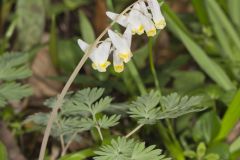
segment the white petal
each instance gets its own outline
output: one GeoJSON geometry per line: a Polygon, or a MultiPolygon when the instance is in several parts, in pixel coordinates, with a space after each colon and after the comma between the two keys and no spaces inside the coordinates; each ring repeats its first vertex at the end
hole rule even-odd
{"type": "Polygon", "coordinates": [[[151,19],[150,19],[147,17],[143,15],[142,14],[141,19],[142,22],[147,35],[147,36],[152,37],[156,35],[156,29],[154,24],[151,19]]]}
{"type": "MultiPolygon", "coordinates": [[[[127,25],[127,17],[123,15],[121,16],[117,19],[117,23],[118,23],[124,27],[128,26],[127,25]]],[[[106,15],[112,20],[114,20],[120,15],[109,11],[107,13],[106,11],[106,15]]]]}
{"type": "Polygon", "coordinates": [[[132,38],[131,26],[129,25],[126,29],[124,33],[123,32],[123,36],[127,41],[129,48],[131,48],[132,38]]]}
{"type": "Polygon", "coordinates": [[[149,18],[152,18],[151,14],[148,12],[148,9],[145,3],[146,2],[141,1],[139,2],[140,8],[143,14],[149,18]]]}
{"type": "Polygon", "coordinates": [[[116,49],[120,51],[121,52],[130,52],[130,48],[126,39],[116,33],[111,30],[108,30],[108,34],[112,42],[116,49]]]}
{"type": "Polygon", "coordinates": [[[124,65],[123,61],[119,56],[117,53],[117,51],[114,51],[113,56],[113,64],[115,72],[118,72],[119,73],[123,71],[124,69],[124,65]]]}
{"type": "Polygon", "coordinates": [[[140,7],[138,3],[136,3],[133,7],[129,14],[128,19],[128,23],[131,25],[132,29],[132,33],[134,34],[136,33],[140,35],[144,33],[144,29],[139,16],[141,16],[140,9],[140,7]]]}
{"type": "Polygon", "coordinates": [[[129,61],[130,61],[131,57],[132,57],[132,53],[130,49],[129,45],[127,41],[124,37],[120,36],[116,33],[111,30],[108,30],[108,34],[115,48],[117,49],[119,57],[126,63],[129,61]]]}
{"type": "Polygon", "coordinates": [[[163,29],[166,25],[165,19],[162,14],[160,8],[160,6],[157,0],[148,0],[148,4],[152,13],[153,17],[153,20],[157,29],[163,29]]]}
{"type": "Polygon", "coordinates": [[[93,52],[90,56],[90,58],[93,62],[92,66],[94,66],[92,67],[100,72],[105,72],[107,67],[110,65],[110,61],[109,63],[108,59],[110,52],[111,42],[107,40],[106,40],[102,42],[93,52]]]}
{"type": "Polygon", "coordinates": [[[80,48],[81,48],[83,52],[86,52],[89,46],[89,44],[88,44],[82,40],[80,39],[78,39],[78,44],[80,48]]]}

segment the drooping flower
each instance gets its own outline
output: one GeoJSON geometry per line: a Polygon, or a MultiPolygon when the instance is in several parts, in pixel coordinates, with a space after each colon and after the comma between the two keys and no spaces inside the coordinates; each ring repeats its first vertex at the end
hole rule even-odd
{"type": "Polygon", "coordinates": [[[144,28],[139,18],[141,13],[136,10],[131,10],[133,11],[130,11],[129,15],[125,16],[127,15],[122,15],[120,16],[119,14],[107,11],[106,14],[110,19],[114,20],[118,17],[117,21],[116,22],[122,26],[126,28],[129,27],[131,28],[132,34],[136,34],[140,35],[144,33],[144,28]]]}
{"type": "Polygon", "coordinates": [[[150,8],[153,18],[153,20],[157,29],[161,29],[165,28],[166,24],[165,18],[164,17],[161,12],[161,10],[159,4],[157,0],[147,0],[149,8],[150,8]]]}
{"type": "MultiPolygon", "coordinates": [[[[108,34],[111,40],[114,47],[116,48],[118,57],[124,62],[126,63],[130,61],[131,57],[133,56],[131,51],[130,46],[132,44],[129,45],[129,39],[131,40],[130,38],[128,39],[122,35],[118,35],[118,34],[109,29],[108,32],[108,34]]],[[[131,36],[131,33],[130,34],[131,36]]],[[[129,37],[129,34],[128,35],[129,37]]]]}
{"type": "MultiPolygon", "coordinates": [[[[100,72],[106,72],[107,67],[111,64],[108,60],[110,54],[111,42],[110,43],[109,39],[107,39],[104,41],[95,48],[93,50],[89,57],[92,61],[93,62],[92,65],[93,69],[98,70],[100,72]]],[[[78,39],[78,43],[81,49],[86,53],[90,46],[90,45],[83,41],[84,40],[78,39]]]]}
{"type": "MultiPolygon", "coordinates": [[[[121,51],[120,51],[116,48],[114,48],[113,57],[113,62],[114,70],[119,73],[123,71],[124,69],[124,62],[128,62],[131,59],[132,55],[131,53],[129,56],[130,59],[128,61],[128,59],[124,61],[124,59],[121,55],[121,51]]],[[[131,47],[132,35],[130,27],[128,27],[125,31],[123,35],[122,36],[122,37],[127,44],[130,50],[131,47]]]]}

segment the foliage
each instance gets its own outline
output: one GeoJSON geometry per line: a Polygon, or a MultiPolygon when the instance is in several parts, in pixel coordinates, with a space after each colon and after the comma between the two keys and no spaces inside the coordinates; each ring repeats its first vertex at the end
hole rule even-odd
{"type": "MultiPolygon", "coordinates": [[[[75,92],[77,93],[69,93],[62,107],[57,120],[54,125],[55,132],[51,132],[55,135],[53,136],[66,135],[70,135],[75,133],[79,133],[90,130],[94,128],[100,128],[107,129],[116,125],[117,125],[121,115],[114,115],[108,116],[101,113],[110,107],[110,104],[112,100],[110,97],[102,97],[104,90],[103,88],[94,88],[92,89],[88,88],[75,92]]],[[[41,126],[46,126],[48,114],[39,113],[29,117],[25,122],[33,121],[35,123],[41,126]]],[[[55,99],[51,99],[45,102],[49,107],[54,107],[55,99]]]]}
{"type": "Polygon", "coordinates": [[[94,152],[99,156],[94,157],[95,160],[143,160],[147,159],[160,160],[170,160],[170,158],[166,158],[163,154],[162,156],[162,151],[158,149],[155,149],[155,146],[153,146],[145,147],[145,143],[141,142],[138,142],[132,139],[128,140],[127,139],[119,136],[117,140],[112,140],[110,145],[105,145],[101,147],[100,147],[99,151],[94,152]]]}
{"type": "Polygon", "coordinates": [[[13,81],[16,80],[20,80],[28,77],[31,75],[31,71],[29,69],[26,65],[26,64],[28,60],[28,56],[27,54],[15,53],[6,53],[0,57],[0,81],[1,79],[0,86],[0,107],[4,107],[7,103],[7,101],[19,100],[32,94],[32,92],[29,86],[27,85],[23,85],[18,82],[13,81]]]}
{"type": "Polygon", "coordinates": [[[135,101],[132,104],[129,112],[130,116],[137,119],[139,124],[152,124],[156,123],[157,120],[161,119],[174,118],[193,112],[198,112],[203,110],[210,106],[206,103],[206,99],[202,96],[181,96],[177,93],[173,93],[167,96],[160,97],[160,95],[156,92],[151,92],[150,94],[140,97],[135,101]]]}

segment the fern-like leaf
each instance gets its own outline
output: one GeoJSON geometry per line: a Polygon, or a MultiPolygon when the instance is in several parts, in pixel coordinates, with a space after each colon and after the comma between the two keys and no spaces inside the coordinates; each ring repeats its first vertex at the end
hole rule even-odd
{"type": "Polygon", "coordinates": [[[7,100],[19,100],[24,97],[29,96],[32,94],[32,91],[29,86],[25,85],[22,85],[18,83],[12,82],[8,83],[4,83],[0,85],[0,95],[6,99],[7,100]]]}
{"type": "Polygon", "coordinates": [[[176,118],[185,114],[193,112],[198,112],[203,110],[209,107],[208,100],[203,96],[191,96],[193,97],[185,96],[180,96],[180,95],[176,93],[173,93],[169,95],[161,98],[160,101],[162,110],[159,114],[159,119],[170,118],[176,118]]]}
{"type": "Polygon", "coordinates": [[[105,114],[101,119],[97,120],[99,127],[102,128],[107,129],[114,126],[118,124],[120,122],[118,122],[121,116],[119,115],[113,115],[109,117],[108,118],[105,114]]]}
{"type": "Polygon", "coordinates": [[[167,160],[164,155],[162,155],[161,150],[157,149],[155,149],[155,146],[151,146],[146,148],[144,143],[138,142],[132,139],[129,140],[123,137],[118,137],[118,139],[116,140],[112,140],[110,145],[107,145],[100,147],[100,150],[95,152],[97,155],[98,156],[94,157],[94,160],[151,160],[167,160]]]}
{"type": "Polygon", "coordinates": [[[160,98],[159,94],[156,92],[151,92],[151,93],[138,98],[137,99],[136,101],[132,102],[131,108],[129,109],[130,111],[128,112],[132,118],[133,118],[137,119],[139,124],[153,124],[158,120],[158,116],[160,113],[160,108],[157,108],[158,103],[159,105],[160,98]]]}
{"type": "Polygon", "coordinates": [[[137,119],[138,123],[141,124],[153,124],[160,119],[171,118],[176,118],[185,114],[193,112],[197,112],[201,111],[205,109],[210,105],[210,101],[203,96],[191,96],[193,97],[185,96],[180,96],[179,94],[175,93],[171,94],[167,96],[160,97],[157,93],[158,92],[151,92],[150,94],[140,97],[134,102],[132,103],[131,107],[128,112],[132,118],[137,119]]]}
{"type": "Polygon", "coordinates": [[[27,54],[13,53],[7,53],[0,57],[0,80],[13,80],[26,78],[30,76],[31,75],[31,71],[30,70],[25,64],[26,63],[28,59],[28,55],[27,54]]]}

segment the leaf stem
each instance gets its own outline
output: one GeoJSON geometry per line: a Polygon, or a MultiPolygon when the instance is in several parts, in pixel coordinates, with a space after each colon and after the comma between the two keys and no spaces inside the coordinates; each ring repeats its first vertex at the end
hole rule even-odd
{"type": "Polygon", "coordinates": [[[142,96],[143,95],[147,93],[147,92],[142,80],[137,69],[135,65],[131,60],[127,65],[130,73],[132,76],[134,80],[135,81],[138,88],[142,96]]]}
{"type": "Polygon", "coordinates": [[[64,156],[66,153],[71,144],[77,135],[77,132],[75,132],[71,137],[67,144],[62,150],[61,156],[64,156]]]}
{"type": "Polygon", "coordinates": [[[103,141],[103,135],[102,134],[101,129],[97,124],[96,128],[99,134],[101,141],[103,141]]]}
{"type": "Polygon", "coordinates": [[[149,59],[150,67],[154,80],[155,85],[159,92],[161,98],[161,94],[162,95],[160,86],[156,71],[154,64],[153,57],[153,38],[149,38],[148,48],[149,52],[149,59]]]}
{"type": "Polygon", "coordinates": [[[145,125],[141,124],[139,125],[133,130],[124,137],[129,138],[131,136],[145,125]]]}

